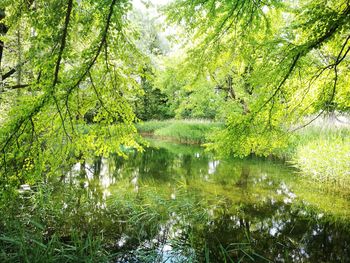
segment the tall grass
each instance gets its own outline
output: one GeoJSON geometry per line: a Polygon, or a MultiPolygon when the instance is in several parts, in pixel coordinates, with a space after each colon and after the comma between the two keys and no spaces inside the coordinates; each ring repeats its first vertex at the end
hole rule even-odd
{"type": "Polygon", "coordinates": [[[332,127],[322,128],[318,126],[310,126],[301,131],[297,134],[297,138],[294,145],[291,150],[292,154],[291,159],[292,164],[301,171],[302,174],[311,178],[317,181],[323,182],[325,181],[334,183],[341,186],[350,187],[350,129],[345,127],[332,127]]]}
{"type": "Polygon", "coordinates": [[[0,236],[0,256],[1,262],[82,262],[110,262],[114,255],[106,250],[104,247],[103,238],[90,234],[87,236],[83,236],[75,231],[70,234],[71,240],[65,241],[58,235],[53,235],[48,239],[44,239],[43,235],[39,235],[40,231],[30,233],[25,231],[23,227],[18,227],[15,232],[0,236]]]}
{"type": "Polygon", "coordinates": [[[140,133],[145,133],[152,134],[156,137],[161,138],[178,141],[178,142],[190,144],[200,144],[205,142],[207,137],[209,133],[216,129],[219,129],[223,127],[223,123],[212,122],[205,120],[195,119],[197,120],[178,120],[156,121],[150,121],[142,123],[137,125],[137,128],[140,133]]]}
{"type": "MultiPolygon", "coordinates": [[[[204,240],[211,237],[206,235],[206,229],[215,218],[215,214],[207,211],[221,211],[226,208],[220,197],[215,196],[207,197],[199,191],[190,191],[180,182],[176,194],[176,198],[171,198],[170,193],[174,189],[166,187],[160,190],[149,186],[150,182],[144,182],[140,187],[143,191],[135,192],[129,182],[129,177],[119,182],[118,190],[106,200],[95,199],[91,192],[81,195],[81,190],[77,187],[66,185],[57,192],[49,189],[39,189],[27,193],[12,196],[7,202],[8,206],[0,208],[3,215],[0,219],[0,262],[167,262],[203,262],[204,240]],[[105,202],[105,207],[95,206],[100,202],[105,202]],[[170,245],[171,251],[164,249],[170,245]]],[[[225,244],[220,254],[223,260],[232,256],[240,258],[247,254],[254,256],[253,244],[243,247],[232,245],[229,250],[224,251],[225,244]],[[240,250],[236,253],[233,249],[236,247],[240,250]]],[[[216,249],[214,243],[209,249],[216,249]]]]}
{"type": "MultiPolygon", "coordinates": [[[[92,205],[82,204],[79,209],[76,203],[81,202],[81,190],[72,187],[68,185],[58,188],[58,192],[54,194],[55,190],[51,187],[43,185],[43,186],[32,187],[32,189],[21,193],[12,192],[12,194],[4,195],[0,198],[0,209],[1,213],[0,222],[0,262],[110,262],[113,256],[112,252],[106,249],[107,241],[103,234],[96,234],[97,230],[98,222],[85,223],[89,220],[87,211],[91,211],[99,213],[92,210],[92,205]]],[[[94,219],[94,212],[89,215],[94,219]]]]}
{"type": "Polygon", "coordinates": [[[174,122],[171,120],[166,120],[162,121],[158,120],[152,120],[150,121],[143,122],[141,123],[137,123],[136,126],[139,133],[147,133],[151,134],[155,132],[156,130],[160,129],[169,125],[174,122]]]}

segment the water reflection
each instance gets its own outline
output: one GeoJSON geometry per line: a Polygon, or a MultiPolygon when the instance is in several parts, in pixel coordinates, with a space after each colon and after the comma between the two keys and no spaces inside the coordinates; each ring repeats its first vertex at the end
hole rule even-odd
{"type": "Polygon", "coordinates": [[[186,147],[171,144],[158,146],[154,145],[142,153],[130,151],[127,160],[115,155],[110,158],[96,158],[77,163],[64,179],[66,183],[74,183],[82,185],[88,192],[89,198],[96,200],[97,207],[106,208],[107,200],[111,200],[122,191],[135,193],[135,201],[142,202],[156,210],[154,218],[147,223],[147,227],[158,229],[152,234],[147,233],[136,239],[125,231],[116,242],[118,249],[125,252],[116,262],[141,262],[135,255],[136,251],[146,250],[156,248],[156,262],[204,262],[208,259],[212,262],[236,261],[245,262],[347,262],[350,258],[350,241],[349,218],[350,204],[348,196],[335,198],[297,177],[291,169],[279,164],[257,160],[218,160],[195,147],[186,147]],[[147,194],[152,191],[152,200],[147,194]]]}
{"type": "Polygon", "coordinates": [[[220,162],[219,160],[214,160],[216,161],[209,161],[208,164],[209,168],[208,169],[208,174],[214,174],[216,171],[217,166],[221,163],[220,162]]]}

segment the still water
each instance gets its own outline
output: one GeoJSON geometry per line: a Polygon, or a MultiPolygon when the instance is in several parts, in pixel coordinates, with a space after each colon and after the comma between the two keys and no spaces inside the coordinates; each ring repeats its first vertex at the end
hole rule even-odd
{"type": "Polygon", "coordinates": [[[65,179],[67,183],[79,183],[87,192],[90,199],[97,200],[95,209],[108,209],[110,234],[114,233],[115,244],[113,248],[117,251],[116,262],[350,262],[350,194],[346,191],[340,191],[331,186],[322,186],[301,177],[296,171],[284,164],[259,159],[239,160],[219,160],[195,146],[187,146],[157,141],[150,141],[150,146],[142,153],[131,150],[127,153],[128,159],[117,156],[108,159],[98,158],[76,165],[65,179]]]}

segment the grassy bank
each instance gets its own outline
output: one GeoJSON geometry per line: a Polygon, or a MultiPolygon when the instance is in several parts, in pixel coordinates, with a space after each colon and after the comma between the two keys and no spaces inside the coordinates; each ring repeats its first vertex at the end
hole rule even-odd
{"type": "Polygon", "coordinates": [[[137,124],[137,129],[139,133],[151,135],[157,138],[165,139],[179,142],[189,144],[199,144],[204,143],[208,134],[214,130],[223,127],[223,123],[212,122],[205,120],[174,120],[160,121],[154,120],[137,124]]]}
{"type": "MultiPolygon", "coordinates": [[[[288,162],[299,170],[301,174],[321,182],[325,181],[334,183],[338,185],[348,187],[350,184],[350,128],[344,126],[340,127],[320,124],[315,125],[311,125],[300,130],[293,135],[288,147],[280,151],[276,151],[274,155],[277,158],[288,162]]],[[[216,129],[222,128],[224,124],[200,120],[175,120],[159,121],[155,120],[137,124],[138,133],[151,135],[157,138],[164,139],[190,144],[200,144],[206,142],[206,136],[216,129]]]]}

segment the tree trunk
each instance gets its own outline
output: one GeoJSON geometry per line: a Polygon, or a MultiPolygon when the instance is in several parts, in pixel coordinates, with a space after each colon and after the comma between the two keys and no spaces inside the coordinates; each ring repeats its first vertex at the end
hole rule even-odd
{"type": "MultiPolygon", "coordinates": [[[[3,88],[3,84],[2,71],[2,62],[4,46],[4,42],[0,40],[0,92],[3,88]]],[[[7,33],[8,29],[7,27],[4,23],[0,23],[0,35],[5,35],[7,33]]],[[[0,22],[4,17],[5,19],[5,11],[4,9],[0,9],[0,22]]]]}

